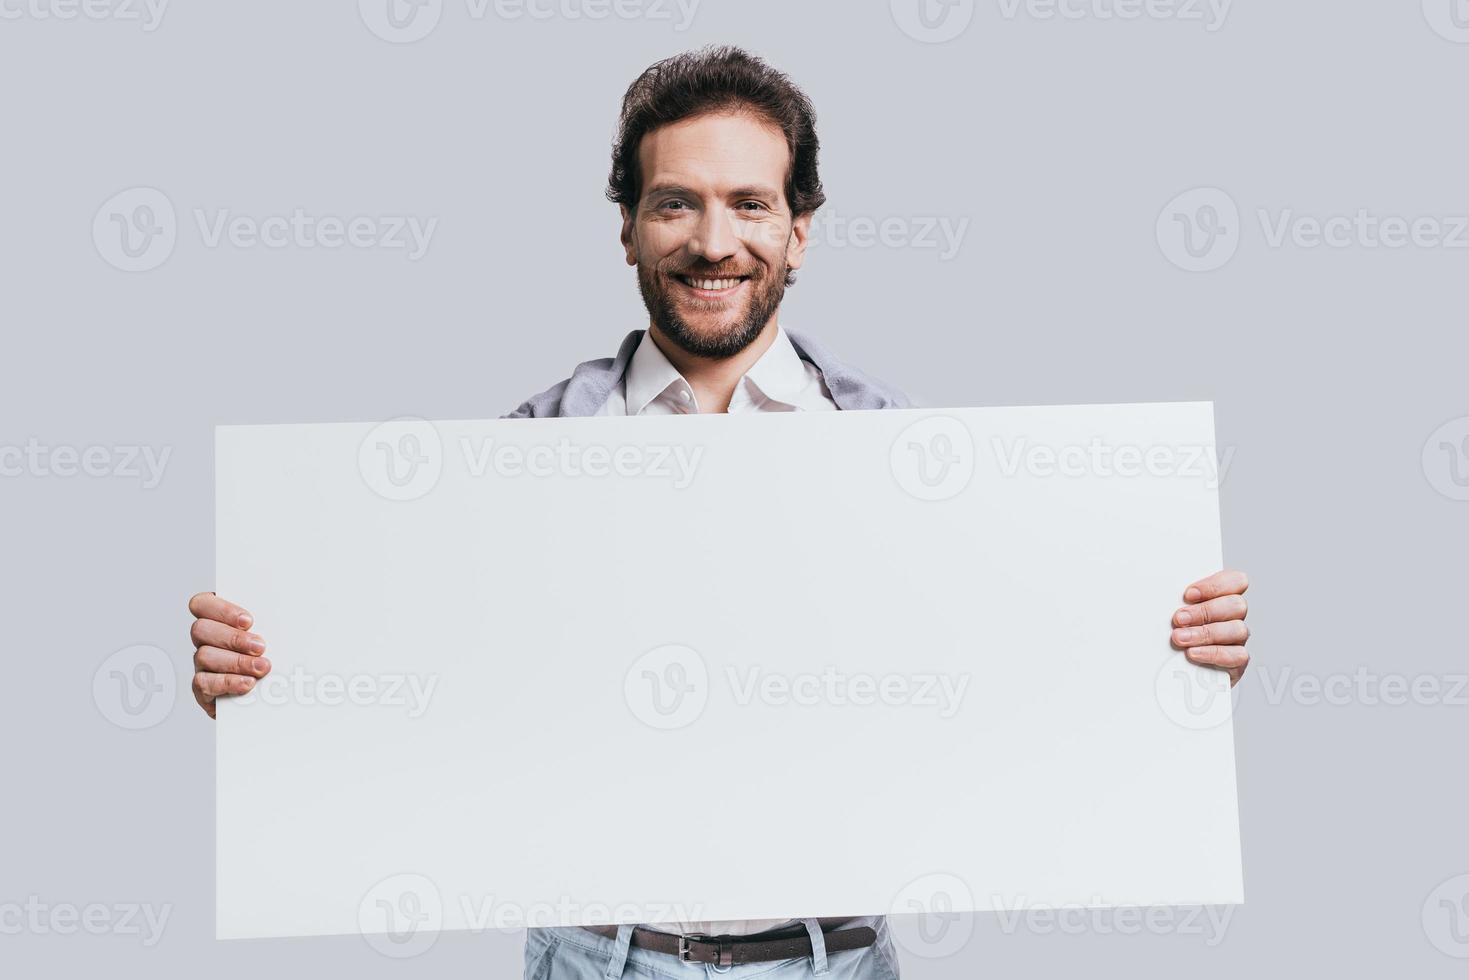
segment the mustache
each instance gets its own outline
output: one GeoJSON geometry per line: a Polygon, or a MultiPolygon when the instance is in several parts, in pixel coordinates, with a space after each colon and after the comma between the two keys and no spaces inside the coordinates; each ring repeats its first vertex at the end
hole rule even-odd
{"type": "Polygon", "coordinates": [[[673,276],[687,276],[693,278],[721,279],[726,278],[749,278],[754,279],[759,277],[758,269],[752,268],[747,270],[710,268],[692,266],[667,270],[666,274],[673,276]]]}

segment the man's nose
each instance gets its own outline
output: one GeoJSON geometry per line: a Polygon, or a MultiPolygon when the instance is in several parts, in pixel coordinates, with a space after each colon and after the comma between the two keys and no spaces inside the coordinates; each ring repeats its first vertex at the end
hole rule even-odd
{"type": "Polygon", "coordinates": [[[734,255],[738,249],[739,243],[726,208],[706,208],[689,243],[689,250],[709,262],[716,263],[734,255]]]}

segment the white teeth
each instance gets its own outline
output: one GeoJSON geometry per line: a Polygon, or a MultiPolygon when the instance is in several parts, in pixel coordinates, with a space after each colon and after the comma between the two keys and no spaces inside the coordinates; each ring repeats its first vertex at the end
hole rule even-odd
{"type": "Polygon", "coordinates": [[[700,289],[712,291],[716,291],[731,288],[739,283],[741,280],[733,278],[727,279],[689,279],[690,284],[700,289]]]}

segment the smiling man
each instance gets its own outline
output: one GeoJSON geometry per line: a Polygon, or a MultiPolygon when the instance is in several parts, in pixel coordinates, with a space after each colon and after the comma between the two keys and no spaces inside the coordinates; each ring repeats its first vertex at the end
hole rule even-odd
{"type": "MultiPolygon", "coordinates": [[[[712,48],[676,56],[649,67],[625,93],[607,193],[622,213],[621,241],[650,315],[649,329],[628,333],[615,357],[583,362],[566,380],[524,402],[510,417],[819,411],[905,407],[903,395],[841,363],[812,339],[781,326],[779,307],[804,260],[812,216],[825,200],[817,170],[818,143],[811,104],[789,79],[749,53],[733,48],[712,48]]],[[[898,967],[885,918],[860,918],[651,923],[637,927],[532,929],[528,935],[524,964],[527,980],[591,980],[623,976],[796,978],[818,976],[856,980],[897,977],[898,967]]],[[[213,717],[216,697],[246,693],[270,668],[263,641],[246,610],[209,592],[192,598],[196,700],[213,717]]],[[[1172,623],[1172,642],[1192,660],[1227,671],[1236,682],[1248,663],[1244,574],[1224,570],[1187,586],[1172,623]]]]}

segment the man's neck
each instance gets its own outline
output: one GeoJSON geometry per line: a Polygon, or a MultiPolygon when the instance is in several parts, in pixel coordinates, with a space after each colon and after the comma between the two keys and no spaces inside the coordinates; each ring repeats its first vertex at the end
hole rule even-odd
{"type": "Polygon", "coordinates": [[[722,413],[727,412],[738,383],[771,346],[778,333],[778,316],[773,316],[751,344],[737,354],[727,358],[700,357],[687,352],[662,335],[656,325],[651,325],[649,331],[654,343],[692,388],[701,413],[722,413]]]}

